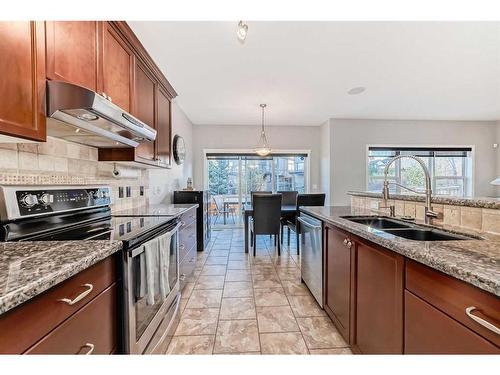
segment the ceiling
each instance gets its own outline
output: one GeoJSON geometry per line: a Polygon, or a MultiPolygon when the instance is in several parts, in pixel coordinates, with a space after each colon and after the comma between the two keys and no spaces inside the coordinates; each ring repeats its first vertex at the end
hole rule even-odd
{"type": "Polygon", "coordinates": [[[179,94],[177,102],[195,125],[254,125],[260,123],[260,103],[267,103],[266,123],[272,125],[318,125],[330,118],[417,119],[454,120],[500,120],[500,22],[280,22],[248,21],[249,30],[245,43],[240,43],[236,36],[236,22],[138,21],[129,24],[179,94]],[[366,91],[358,95],[348,95],[346,91],[359,86],[366,87],[366,91]]]}

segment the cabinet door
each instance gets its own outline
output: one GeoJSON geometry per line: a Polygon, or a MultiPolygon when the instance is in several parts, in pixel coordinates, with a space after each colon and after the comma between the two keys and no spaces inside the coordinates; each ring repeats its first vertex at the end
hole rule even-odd
{"type": "MultiPolygon", "coordinates": [[[[135,108],[134,113],[136,117],[151,127],[155,129],[155,95],[156,87],[154,78],[149,73],[143,65],[137,61],[135,68],[135,108]]],[[[155,160],[154,145],[153,141],[150,143],[146,142],[138,146],[136,150],[137,156],[149,160],[155,160]]]]}
{"type": "Polygon", "coordinates": [[[47,78],[55,80],[61,80],[76,84],[97,91],[98,63],[98,36],[99,22],[93,21],[46,21],[46,47],[47,69],[47,78]]]}
{"type": "Polygon", "coordinates": [[[351,250],[343,241],[349,238],[347,234],[331,226],[327,226],[325,229],[326,238],[325,255],[326,282],[325,283],[326,288],[325,295],[325,309],[334,322],[346,341],[349,342],[350,313],[351,277],[351,250]]]}
{"type": "Polygon", "coordinates": [[[171,162],[171,103],[169,98],[161,89],[157,89],[157,130],[158,132],[156,142],[156,153],[160,163],[163,166],[169,166],[171,162]]]}
{"type": "Polygon", "coordinates": [[[355,349],[365,354],[400,354],[403,350],[403,284],[404,258],[400,255],[378,247],[373,247],[363,242],[356,241],[357,262],[356,275],[356,314],[355,349]]]}
{"type": "Polygon", "coordinates": [[[102,76],[101,91],[111,98],[112,102],[128,112],[132,112],[133,100],[133,84],[134,62],[134,57],[133,53],[124,40],[108,22],[103,22],[102,63],[102,76]]]}
{"type": "Polygon", "coordinates": [[[45,141],[46,137],[45,98],[45,39],[43,22],[36,22],[23,21],[19,22],[0,22],[0,71],[2,75],[0,82],[0,134],[30,139],[40,141],[45,141]]]}
{"type": "Polygon", "coordinates": [[[405,290],[405,354],[489,354],[500,354],[500,349],[482,337],[435,308],[418,297],[405,290]]]}

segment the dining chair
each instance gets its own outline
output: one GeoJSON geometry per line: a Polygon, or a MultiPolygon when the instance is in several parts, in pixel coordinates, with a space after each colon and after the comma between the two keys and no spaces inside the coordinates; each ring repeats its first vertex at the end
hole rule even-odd
{"type": "MultiPolygon", "coordinates": [[[[277,191],[277,193],[282,194],[282,205],[291,205],[295,206],[297,201],[298,191],[277,191]]],[[[297,214],[294,212],[292,213],[282,214],[281,220],[280,233],[280,237],[282,242],[283,240],[284,228],[287,224],[286,224],[289,219],[293,221],[293,217],[297,214]]]]}
{"type": "Polygon", "coordinates": [[[249,203],[253,204],[254,195],[258,194],[263,195],[263,194],[266,195],[272,194],[272,191],[251,191],[251,202],[249,203]]]}
{"type": "Polygon", "coordinates": [[[293,230],[296,234],[296,238],[297,254],[300,254],[299,247],[299,236],[300,232],[299,227],[297,224],[297,217],[299,214],[299,208],[302,206],[324,206],[325,202],[326,194],[322,193],[313,193],[309,194],[298,194],[297,196],[296,211],[294,216],[287,220],[285,224],[288,228],[287,239],[288,248],[290,245],[290,231],[293,230]]]}
{"type": "Polygon", "coordinates": [[[277,247],[279,257],[281,249],[279,237],[280,233],[280,224],[281,214],[282,198],[282,194],[255,194],[253,198],[253,216],[250,222],[251,238],[251,244],[253,247],[254,257],[256,254],[256,235],[274,235],[274,242],[277,247]]]}

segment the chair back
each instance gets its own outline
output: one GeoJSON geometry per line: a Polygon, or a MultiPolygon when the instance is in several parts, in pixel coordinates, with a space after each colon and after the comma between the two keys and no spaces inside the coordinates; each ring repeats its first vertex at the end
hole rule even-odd
{"type": "Polygon", "coordinates": [[[251,194],[251,202],[253,205],[253,201],[254,195],[258,194],[263,195],[267,195],[272,194],[272,191],[252,191],[251,194]]]}
{"type": "Polygon", "coordinates": [[[282,194],[255,194],[253,204],[253,222],[255,234],[278,234],[280,230],[281,209],[282,203],[282,194]]]}
{"type": "Polygon", "coordinates": [[[216,210],[220,212],[223,211],[223,205],[224,201],[222,196],[218,195],[216,195],[212,197],[215,204],[216,210]]]}
{"type": "Polygon", "coordinates": [[[282,195],[282,205],[296,205],[297,201],[298,192],[296,191],[278,191],[277,193],[283,194],[282,195]]]}
{"type": "Polygon", "coordinates": [[[297,212],[299,208],[301,206],[324,206],[326,194],[322,193],[314,193],[310,194],[298,194],[297,199],[297,212]]]}

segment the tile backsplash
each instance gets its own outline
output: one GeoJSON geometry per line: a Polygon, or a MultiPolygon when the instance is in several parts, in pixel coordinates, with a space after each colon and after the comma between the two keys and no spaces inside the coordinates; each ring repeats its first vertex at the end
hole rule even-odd
{"type": "Polygon", "coordinates": [[[111,175],[114,168],[114,163],[98,162],[98,152],[96,148],[69,142],[47,136],[47,142],[41,143],[0,143],[0,184],[31,185],[78,185],[85,184],[108,185],[112,187],[113,193],[113,202],[112,209],[116,211],[123,209],[134,208],[148,204],[149,180],[148,169],[139,169],[138,177],[129,179],[116,179],[111,175]],[[119,198],[118,191],[121,186],[124,192],[123,198],[119,198]],[[143,192],[141,196],[141,187],[143,192]]]}
{"type": "MultiPolygon", "coordinates": [[[[432,204],[433,210],[439,213],[439,218],[433,221],[437,226],[442,224],[476,231],[496,234],[500,234],[500,209],[492,209],[441,204],[432,204]]],[[[387,205],[395,205],[395,212],[396,216],[409,216],[418,220],[424,220],[425,206],[423,203],[410,201],[398,200],[389,200],[387,205]]],[[[387,209],[382,208],[383,203],[382,199],[369,197],[351,196],[351,206],[356,207],[361,207],[373,210],[375,212],[380,212],[388,214],[387,209]]]]}

